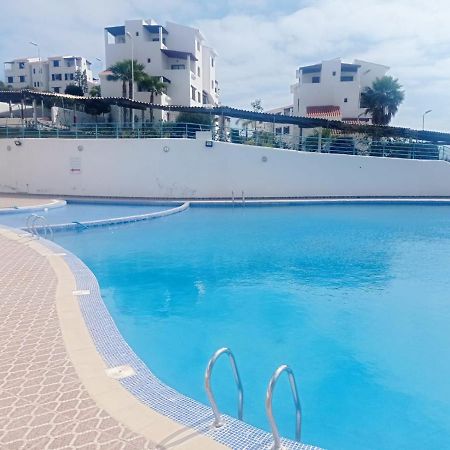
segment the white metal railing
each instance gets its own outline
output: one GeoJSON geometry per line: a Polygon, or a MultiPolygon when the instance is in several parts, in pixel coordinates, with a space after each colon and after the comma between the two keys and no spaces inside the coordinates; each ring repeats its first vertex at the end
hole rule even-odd
{"type": "Polygon", "coordinates": [[[0,126],[0,138],[20,139],[25,138],[62,138],[92,139],[107,138],[121,139],[132,138],[143,139],[160,138],[178,138],[195,139],[197,131],[211,131],[214,140],[240,144],[313,152],[368,156],[434,160],[443,159],[448,161],[450,157],[449,146],[408,139],[381,138],[377,140],[366,136],[353,136],[333,135],[325,137],[321,134],[304,136],[266,131],[264,128],[258,129],[238,128],[216,125],[188,123],[154,122],[152,123],[123,124],[115,123],[78,123],[72,126],[44,126],[40,124],[29,126],[0,126]]]}

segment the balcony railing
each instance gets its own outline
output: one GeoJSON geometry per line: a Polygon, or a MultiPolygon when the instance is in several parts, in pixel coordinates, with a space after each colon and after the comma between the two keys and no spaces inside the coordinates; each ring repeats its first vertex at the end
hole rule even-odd
{"type": "Polygon", "coordinates": [[[427,160],[442,160],[450,162],[450,147],[443,145],[418,141],[394,139],[387,138],[376,140],[366,137],[340,136],[340,135],[325,138],[318,136],[303,137],[292,134],[281,134],[260,130],[241,129],[230,127],[225,127],[187,123],[158,122],[151,124],[133,124],[101,123],[79,124],[72,126],[51,126],[40,124],[36,126],[17,126],[12,125],[0,126],[0,138],[7,138],[17,140],[31,138],[88,139],[142,139],[163,138],[196,139],[196,131],[211,131],[213,140],[232,143],[299,151],[335,154],[427,160]]]}

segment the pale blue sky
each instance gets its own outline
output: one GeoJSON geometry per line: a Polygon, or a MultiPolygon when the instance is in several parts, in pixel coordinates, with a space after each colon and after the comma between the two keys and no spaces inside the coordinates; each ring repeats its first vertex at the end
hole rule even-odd
{"type": "Polygon", "coordinates": [[[434,110],[427,117],[427,128],[450,131],[450,10],[447,0],[374,0],[363,2],[359,0],[204,0],[191,1],[187,0],[15,0],[2,5],[0,60],[5,61],[18,57],[36,55],[35,49],[28,41],[40,42],[42,56],[57,54],[82,54],[94,61],[96,57],[103,58],[103,27],[110,25],[117,25],[130,18],[154,18],[162,23],[168,20],[199,27],[219,53],[218,70],[222,104],[246,108],[254,98],[261,98],[265,109],[291,103],[290,84],[295,83],[295,71],[298,66],[336,57],[342,57],[349,61],[359,58],[391,66],[389,74],[398,77],[406,92],[406,99],[393,123],[397,125],[417,128],[421,127],[422,113],[428,109],[434,110]]]}

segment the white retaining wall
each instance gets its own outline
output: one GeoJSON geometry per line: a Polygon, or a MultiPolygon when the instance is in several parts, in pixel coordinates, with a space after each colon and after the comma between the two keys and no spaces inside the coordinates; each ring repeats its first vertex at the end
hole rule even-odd
{"type": "Polygon", "coordinates": [[[0,192],[63,195],[168,198],[230,198],[233,192],[236,197],[265,197],[419,196],[450,196],[450,163],[442,161],[431,161],[310,153],[217,142],[210,148],[205,147],[205,135],[196,140],[179,139],[20,139],[21,146],[9,139],[0,139],[0,192]]]}

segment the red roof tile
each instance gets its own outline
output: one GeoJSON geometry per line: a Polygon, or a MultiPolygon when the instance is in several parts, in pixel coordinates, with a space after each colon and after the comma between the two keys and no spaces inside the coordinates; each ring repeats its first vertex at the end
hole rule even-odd
{"type": "Polygon", "coordinates": [[[323,106],[307,106],[307,117],[324,118],[340,118],[341,116],[340,107],[332,105],[327,105],[323,106]]]}

